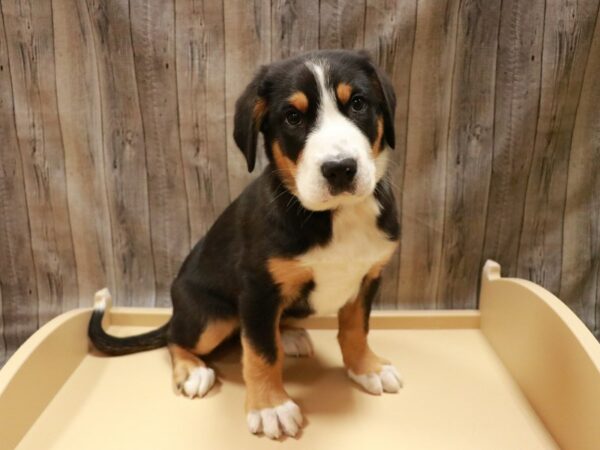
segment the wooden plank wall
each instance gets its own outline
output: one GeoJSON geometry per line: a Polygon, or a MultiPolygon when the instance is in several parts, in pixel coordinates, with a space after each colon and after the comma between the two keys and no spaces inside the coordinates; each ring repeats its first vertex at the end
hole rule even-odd
{"type": "MultiPolygon", "coordinates": [[[[94,290],[109,285],[119,305],[169,305],[168,286],[187,251],[252,177],[231,137],[234,102],[259,64],[316,48],[366,48],[391,76],[397,92],[397,143],[391,170],[401,215],[402,243],[386,272],[378,306],[384,308],[475,308],[480,266],[489,257],[501,262],[505,275],[525,277],[544,286],[565,300],[593,331],[600,335],[600,50],[599,0],[210,0],[110,0],[0,0],[0,361],[13,352],[35,329],[62,311],[91,304],[94,290]]],[[[257,172],[267,163],[261,155],[257,172]]]]}

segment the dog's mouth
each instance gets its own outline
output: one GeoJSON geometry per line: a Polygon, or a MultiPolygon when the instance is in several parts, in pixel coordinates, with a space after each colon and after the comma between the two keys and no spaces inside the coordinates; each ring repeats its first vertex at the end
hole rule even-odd
{"type": "Polygon", "coordinates": [[[325,182],[321,182],[319,187],[315,186],[307,192],[299,188],[295,193],[300,202],[307,210],[320,211],[335,209],[345,205],[357,204],[374,193],[375,182],[363,183],[358,183],[356,181],[344,187],[333,186],[325,182]]]}

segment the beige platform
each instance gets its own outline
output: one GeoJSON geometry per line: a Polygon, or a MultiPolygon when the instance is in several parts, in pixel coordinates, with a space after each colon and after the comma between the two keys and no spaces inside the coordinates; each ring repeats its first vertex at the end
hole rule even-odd
{"type": "MultiPolygon", "coordinates": [[[[168,352],[164,349],[123,357],[107,358],[88,352],[86,331],[90,310],[73,311],[56,318],[29,339],[0,372],[0,449],[211,449],[258,449],[279,448],[302,449],[550,449],[600,449],[600,344],[564,304],[540,287],[524,280],[500,279],[499,266],[489,261],[484,270],[479,311],[401,312],[375,314],[372,319],[371,344],[376,351],[391,359],[401,371],[406,386],[398,393],[376,397],[366,393],[346,379],[335,337],[335,317],[322,317],[304,321],[314,341],[317,355],[309,359],[287,359],[284,375],[289,392],[301,406],[307,423],[299,438],[276,442],[249,434],[245,426],[239,347],[234,341],[220,349],[208,360],[218,373],[219,382],[206,398],[191,400],[173,395],[168,352]]],[[[111,333],[123,335],[153,328],[168,319],[169,310],[127,309],[113,308],[109,317],[111,333]]]]}

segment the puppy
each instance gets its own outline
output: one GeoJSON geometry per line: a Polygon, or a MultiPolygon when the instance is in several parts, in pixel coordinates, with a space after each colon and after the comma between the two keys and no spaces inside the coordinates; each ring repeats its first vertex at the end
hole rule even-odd
{"type": "Polygon", "coordinates": [[[129,338],[116,338],[104,332],[101,325],[104,310],[101,303],[93,312],[89,326],[90,341],[101,351],[110,355],[121,355],[168,345],[172,359],[175,388],[190,398],[204,396],[215,382],[215,372],[200,359],[239,329],[243,351],[243,376],[246,386],[247,425],[251,432],[277,438],[283,433],[294,437],[302,425],[301,411],[285,391],[282,378],[283,354],[310,355],[313,347],[305,330],[284,327],[285,319],[337,312],[339,319],[338,340],[349,377],[370,393],[397,392],[402,384],[396,368],[371,350],[367,341],[371,305],[379,283],[381,272],[397,246],[399,231],[394,197],[386,176],[388,153],[394,146],[395,93],[387,77],[362,53],[338,50],[314,52],[261,67],[236,103],[234,137],[246,160],[249,172],[254,169],[258,134],[262,132],[269,165],[222,214],[186,258],[171,288],[173,314],[168,324],[155,331],[129,338]]]}

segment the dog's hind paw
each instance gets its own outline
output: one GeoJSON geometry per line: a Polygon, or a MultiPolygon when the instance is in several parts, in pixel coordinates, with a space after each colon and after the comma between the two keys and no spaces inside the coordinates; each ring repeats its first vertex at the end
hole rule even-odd
{"type": "Polygon", "coordinates": [[[299,328],[282,328],[281,333],[281,339],[285,355],[298,357],[303,356],[313,356],[313,346],[309,335],[305,329],[299,328]]]}
{"type": "Polygon", "coordinates": [[[180,391],[189,398],[202,397],[209,391],[214,384],[216,379],[214,370],[208,367],[201,366],[190,370],[187,379],[182,383],[179,386],[180,391]]]}
{"type": "Polygon", "coordinates": [[[398,392],[402,386],[402,380],[400,375],[396,368],[392,365],[388,364],[389,365],[383,365],[381,371],[362,374],[355,374],[352,370],[348,370],[348,376],[354,381],[363,387],[368,392],[375,395],[381,395],[383,392],[394,393],[398,392]]]}

